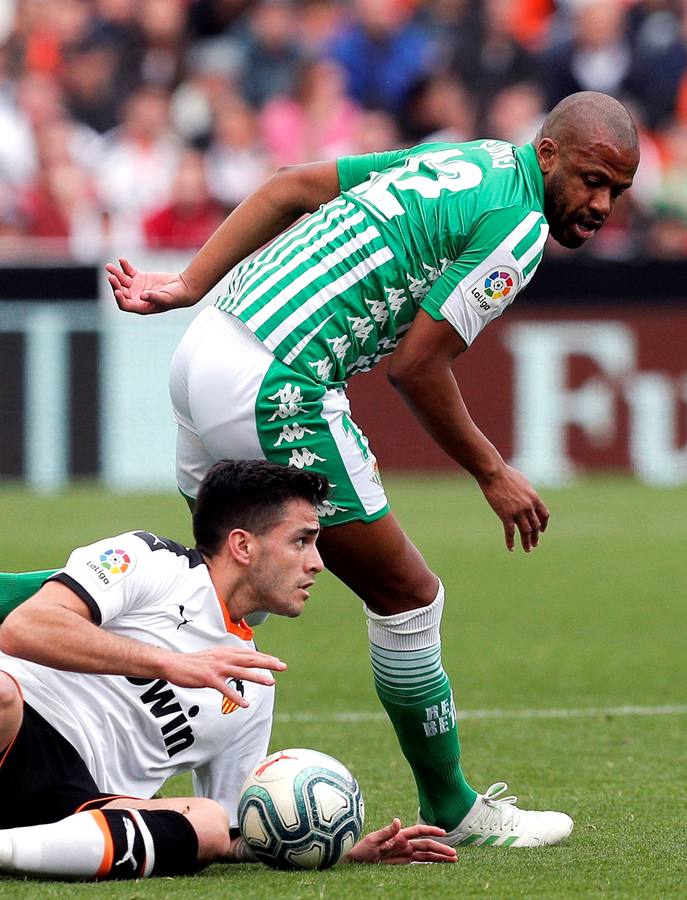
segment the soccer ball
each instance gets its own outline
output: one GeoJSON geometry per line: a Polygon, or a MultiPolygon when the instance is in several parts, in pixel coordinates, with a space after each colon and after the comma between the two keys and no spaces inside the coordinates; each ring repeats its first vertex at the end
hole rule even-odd
{"type": "Polygon", "coordinates": [[[238,819],[242,835],[259,860],[271,867],[283,869],[325,869],[335,864],[360,838],[364,817],[364,801],[357,781],[342,763],[328,755],[310,749],[288,749],[272,754],[255,768],[244,782],[238,809],[238,819]]]}

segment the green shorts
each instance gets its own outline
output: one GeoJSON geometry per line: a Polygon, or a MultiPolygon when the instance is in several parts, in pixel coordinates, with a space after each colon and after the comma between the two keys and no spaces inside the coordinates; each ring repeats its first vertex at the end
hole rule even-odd
{"type": "Polygon", "coordinates": [[[224,458],[265,458],[277,463],[320,472],[328,477],[331,487],[330,499],[318,509],[323,526],[355,521],[372,521],[388,513],[389,507],[374,455],[364,434],[351,418],[349,402],[343,389],[332,389],[297,372],[274,357],[242,322],[212,306],[201,311],[186,333],[174,355],[170,377],[170,390],[177,426],[177,479],[181,492],[193,499],[206,472],[216,460],[224,458]]]}

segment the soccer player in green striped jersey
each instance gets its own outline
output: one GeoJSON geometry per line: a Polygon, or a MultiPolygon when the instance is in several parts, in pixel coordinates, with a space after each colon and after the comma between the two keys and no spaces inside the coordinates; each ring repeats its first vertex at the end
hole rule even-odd
{"type": "Polygon", "coordinates": [[[445,591],[389,510],[369,442],[352,420],[345,392],[346,381],[392,352],[388,376],[429,434],[460,465],[472,474],[503,525],[507,549],[514,550],[516,530],[526,553],[536,547],[549,519],[548,509],[524,476],[510,466],[470,419],[450,366],[490,321],[502,314],[534,275],[549,233],[565,247],[579,247],[601,227],[621,193],[631,186],[639,158],[637,132],[625,107],[607,95],[584,91],[565,99],[550,113],[532,144],[520,147],[489,139],[460,144],[434,144],[281,170],[233,213],[181,274],[139,272],[125,261],[106,267],[117,302],[123,310],[147,314],[196,303],[229,271],[227,290],[195,319],[174,356],[170,384],[178,431],[177,471],[180,489],[191,500],[205,471],[217,457],[257,456],[326,473],[334,489],[320,511],[323,528],[319,546],[326,565],[364,600],[375,686],[418,784],[421,819],[445,828],[452,845],[535,846],[560,842],[572,831],[573,821],[563,813],[519,810],[501,782],[478,795],[462,772],[453,693],[441,661],[439,628],[445,591]]]}

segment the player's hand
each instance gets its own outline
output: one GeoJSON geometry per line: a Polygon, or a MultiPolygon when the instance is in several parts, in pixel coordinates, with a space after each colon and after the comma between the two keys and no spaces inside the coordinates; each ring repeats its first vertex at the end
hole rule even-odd
{"type": "Polygon", "coordinates": [[[125,259],[119,258],[120,268],[109,262],[106,266],[107,276],[119,309],[143,315],[162,312],[171,309],[193,306],[200,299],[180,274],[156,272],[141,272],[125,259]]]}
{"type": "Polygon", "coordinates": [[[166,658],[162,675],[168,681],[181,687],[198,688],[214,688],[231,701],[244,709],[250,705],[239,692],[227,683],[227,678],[253,682],[269,686],[275,683],[274,678],[262,670],[282,671],[287,668],[286,663],[276,657],[251,649],[224,647],[190,653],[172,653],[166,658]]]}
{"type": "Polygon", "coordinates": [[[372,832],[360,840],[344,858],[345,862],[368,863],[380,863],[396,865],[414,863],[456,863],[457,857],[455,849],[440,843],[431,838],[445,835],[445,831],[435,826],[419,824],[403,828],[400,819],[394,818],[391,824],[380,830],[372,832]]]}
{"type": "Polygon", "coordinates": [[[505,544],[510,552],[515,549],[515,531],[518,530],[524,551],[529,552],[538,545],[540,534],[545,531],[549,520],[549,511],[527,479],[517,470],[504,464],[503,469],[486,482],[480,482],[480,486],[487,500],[504,525],[505,544]]]}

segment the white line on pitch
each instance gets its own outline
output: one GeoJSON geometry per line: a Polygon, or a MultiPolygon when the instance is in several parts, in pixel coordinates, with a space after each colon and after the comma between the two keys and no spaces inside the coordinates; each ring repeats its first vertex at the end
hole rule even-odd
{"type": "MultiPolygon", "coordinates": [[[[628,706],[593,708],[561,708],[539,709],[535,708],[516,710],[492,709],[459,710],[458,715],[459,720],[474,719],[554,719],[641,716],[670,716],[687,714],[687,705],[675,705],[673,706],[628,706]]],[[[374,712],[352,711],[327,714],[318,714],[305,712],[291,713],[277,713],[275,719],[280,722],[314,722],[366,722],[383,721],[387,719],[386,713],[374,712]]]]}

